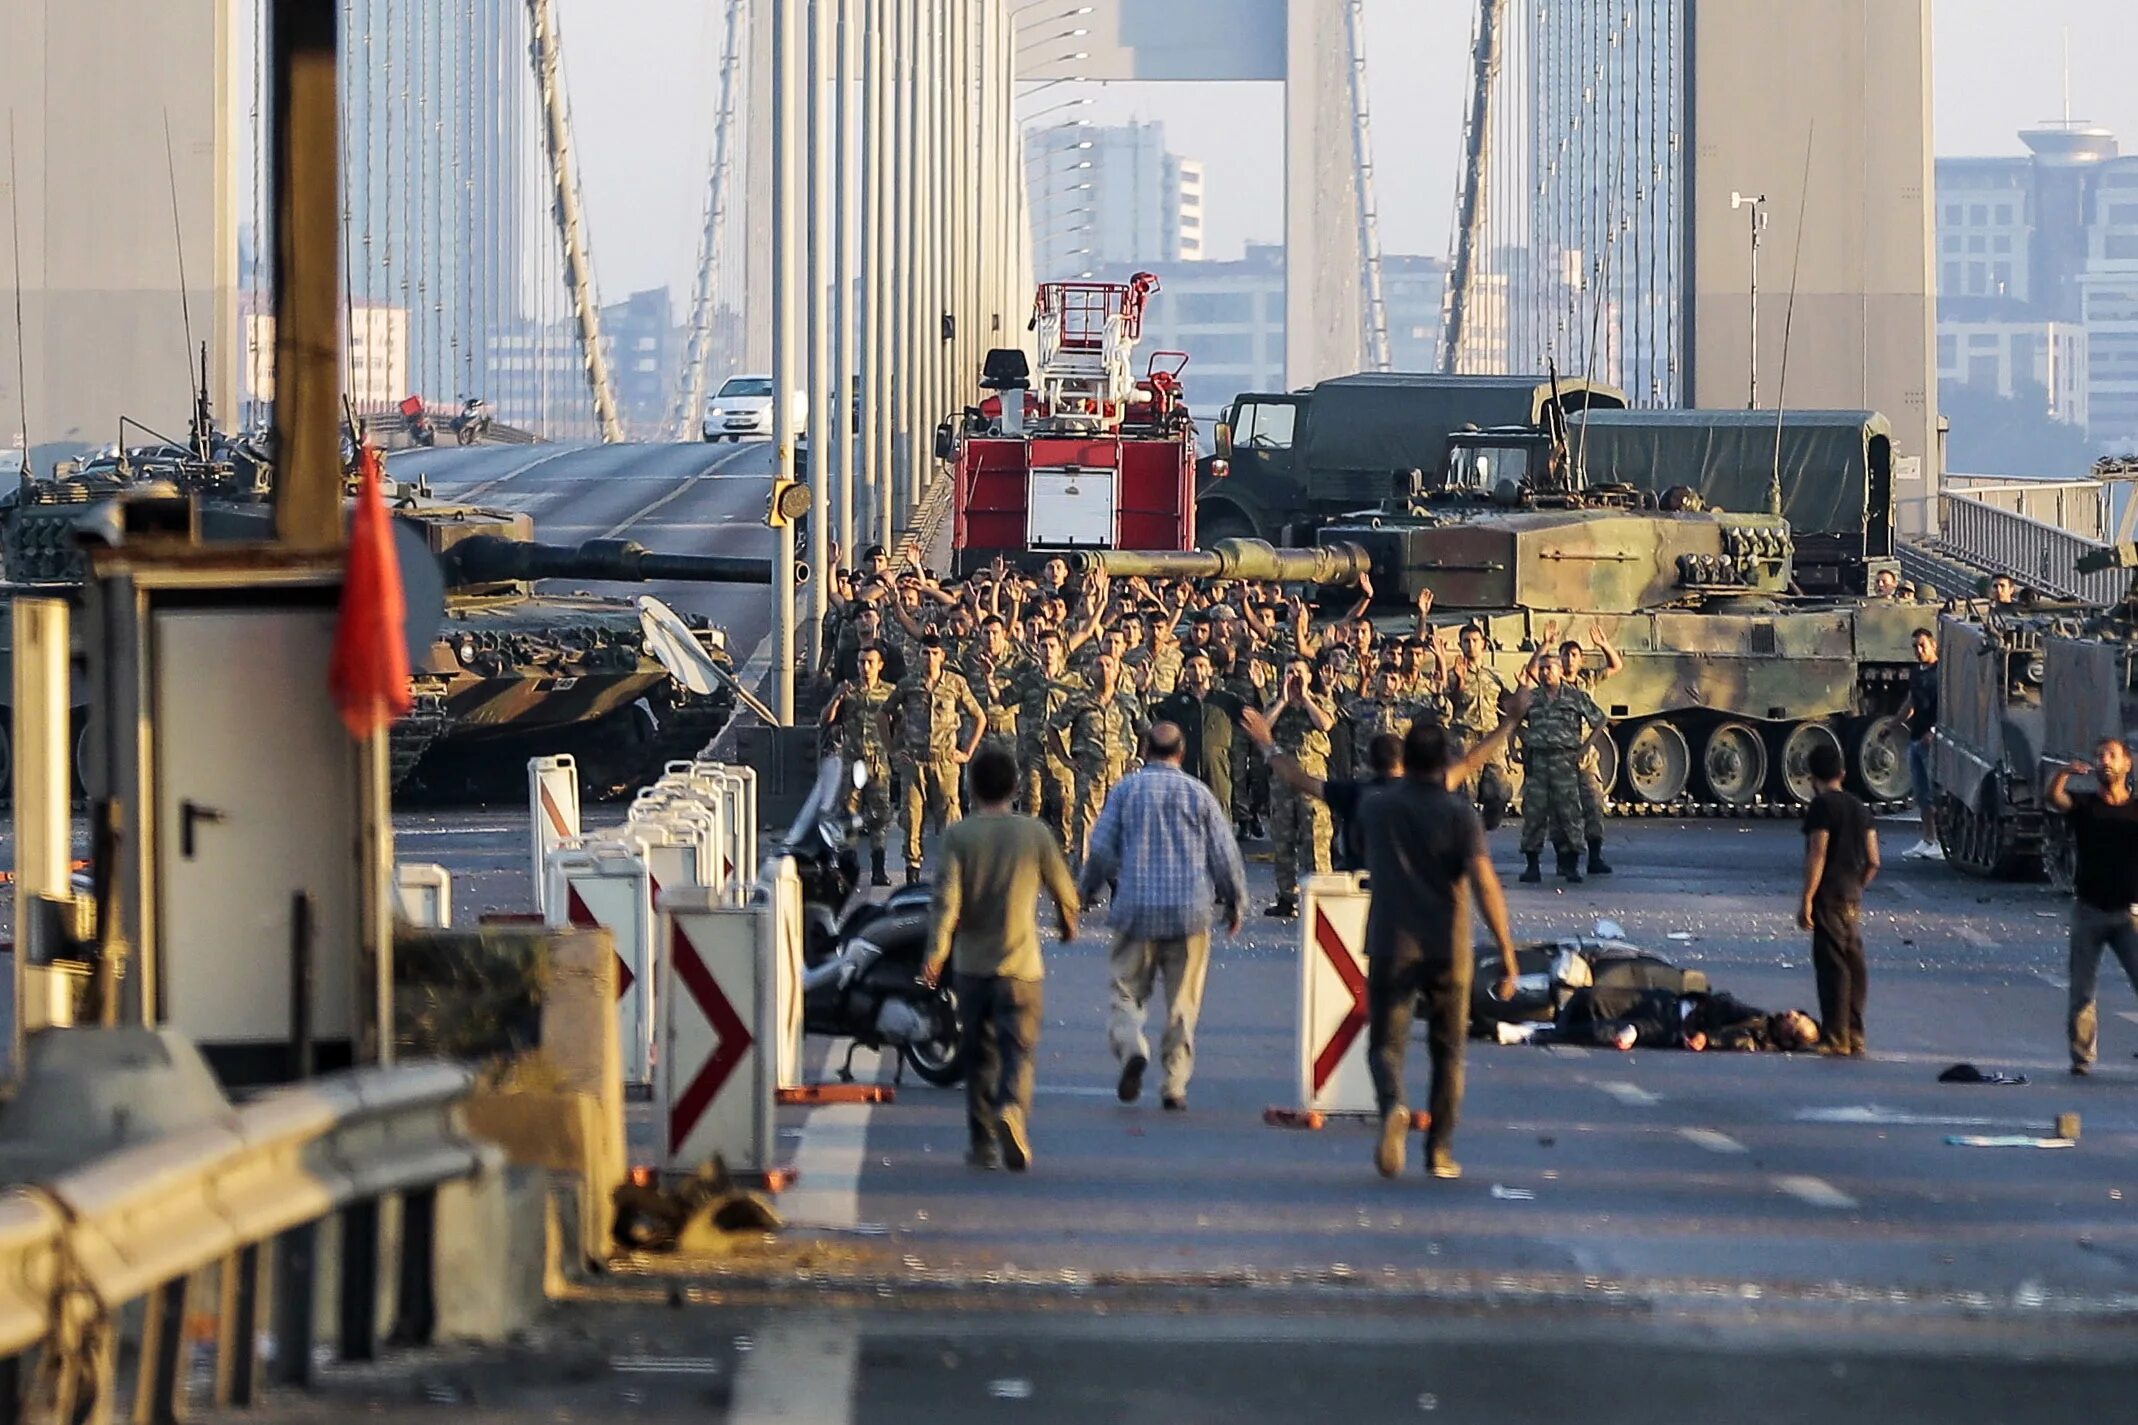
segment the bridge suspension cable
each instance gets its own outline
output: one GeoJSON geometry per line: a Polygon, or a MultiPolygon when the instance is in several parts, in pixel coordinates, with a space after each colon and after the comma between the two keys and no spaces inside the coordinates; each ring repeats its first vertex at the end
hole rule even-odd
{"type": "Polygon", "coordinates": [[[673,438],[690,439],[704,406],[712,352],[712,341],[727,240],[730,156],[735,126],[737,78],[747,22],[748,0],[727,0],[707,199],[684,358],[678,376],[678,388],[666,425],[673,438]]]}
{"type": "Polygon", "coordinates": [[[1357,176],[1358,234],[1363,292],[1363,346],[1369,368],[1381,371],[1391,370],[1392,360],[1383,284],[1382,255],[1378,226],[1364,38],[1363,0],[1348,0],[1346,12],[1350,94],[1353,110],[1353,150],[1357,176]]]}

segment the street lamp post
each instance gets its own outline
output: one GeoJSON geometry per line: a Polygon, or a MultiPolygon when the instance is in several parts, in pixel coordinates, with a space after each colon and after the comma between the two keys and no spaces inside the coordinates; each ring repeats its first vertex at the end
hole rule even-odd
{"type": "MultiPolygon", "coordinates": [[[[798,51],[800,37],[797,10],[800,0],[770,0],[772,81],[771,185],[773,353],[772,438],[775,450],[775,478],[782,481],[792,479],[794,464],[793,393],[799,367],[795,321],[797,274],[794,261],[798,223],[794,188],[798,51]]],[[[779,525],[775,575],[775,711],[781,725],[792,727],[795,709],[795,657],[794,536],[792,524],[779,525]]]]}
{"type": "Polygon", "coordinates": [[[1759,264],[1763,235],[1768,223],[1765,195],[1750,196],[1734,191],[1731,196],[1731,210],[1750,209],[1749,355],[1749,390],[1748,409],[1757,409],[1759,404],[1759,264]]]}

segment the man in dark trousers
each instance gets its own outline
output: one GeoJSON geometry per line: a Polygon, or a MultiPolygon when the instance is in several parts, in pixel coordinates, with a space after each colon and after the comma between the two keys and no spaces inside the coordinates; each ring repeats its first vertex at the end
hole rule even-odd
{"type": "Polygon", "coordinates": [[[1051,831],[1037,819],[1016,814],[1010,809],[1020,781],[1016,761],[1007,751],[990,746],[973,758],[969,774],[979,810],[942,834],[926,974],[932,983],[950,963],[962,1019],[969,1130],[968,1164],[985,1170],[1004,1163],[1013,1171],[1026,1171],[1032,1160],[1029,1124],[1037,1045],[1043,1017],[1043,974],[1037,900],[1043,891],[1054,899],[1063,942],[1076,938],[1080,903],[1064,857],[1051,831]]]}
{"type": "Polygon", "coordinates": [[[1382,1126],[1374,1162],[1383,1177],[1402,1172],[1411,1115],[1404,1105],[1404,1059],[1414,1015],[1426,1015],[1432,1076],[1426,1167],[1435,1179],[1461,1176],[1451,1148],[1463,1094],[1463,1066],[1474,964],[1468,902],[1474,900],[1498,948],[1503,971],[1499,994],[1510,999],[1516,991],[1516,956],[1504,900],[1476,808],[1447,788],[1451,743],[1447,730],[1437,725],[1414,724],[1405,738],[1403,781],[1374,793],[1366,821],[1366,860],[1372,888],[1367,920],[1369,1059],[1382,1126]]]}
{"type": "Polygon", "coordinates": [[[2097,990],[2100,957],[2104,948],[2116,954],[2133,986],[2138,991],[2138,802],[2131,793],[2132,756],[2124,741],[2111,738],[2098,744],[2094,764],[2069,763],[2054,773],[2047,791],[2048,806],[2066,815],[2077,853],[2070,937],[2068,1038],[2072,1075],[2090,1075],[2098,1050],[2097,990]],[[2072,793],[2067,786],[2071,776],[2090,774],[2098,781],[2097,791],[2072,793]]]}
{"type": "Polygon", "coordinates": [[[1180,729],[1185,745],[1183,768],[1212,791],[1229,821],[1233,816],[1233,786],[1232,743],[1234,728],[1246,703],[1238,696],[1217,686],[1216,667],[1209,653],[1192,649],[1184,662],[1177,692],[1153,702],[1150,711],[1150,723],[1170,722],[1180,729]]]}
{"type": "Polygon", "coordinates": [[[1823,742],[1810,752],[1807,766],[1819,790],[1807,808],[1801,827],[1806,840],[1802,895],[1797,917],[1799,926],[1812,931],[1812,950],[1822,1029],[1819,1053],[1860,1058],[1865,1054],[1864,1013],[1867,994],[1867,965],[1861,931],[1861,897],[1881,867],[1877,834],[1866,804],[1842,788],[1845,767],[1839,747],[1823,742]]]}
{"type": "Polygon", "coordinates": [[[1915,629],[1912,639],[1917,665],[1910,675],[1908,696],[1899,713],[1910,737],[1909,762],[1912,792],[1918,808],[1922,831],[1918,843],[1901,854],[1907,859],[1943,859],[1938,832],[1934,785],[1930,770],[1933,739],[1939,716],[1939,690],[1938,647],[1936,635],[1929,627],[1915,629]]]}

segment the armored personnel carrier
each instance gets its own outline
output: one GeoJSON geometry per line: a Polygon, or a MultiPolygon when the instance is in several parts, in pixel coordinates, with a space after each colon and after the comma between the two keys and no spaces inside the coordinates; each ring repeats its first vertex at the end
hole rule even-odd
{"type": "MultiPolygon", "coordinates": [[[[625,541],[594,541],[574,548],[537,544],[527,516],[432,500],[419,488],[398,487],[388,492],[396,522],[439,562],[445,585],[441,626],[425,654],[412,661],[413,710],[393,731],[392,758],[396,787],[409,795],[451,799],[514,793],[522,783],[526,757],[569,752],[580,760],[589,793],[623,792],[656,776],[667,760],[696,753],[732,712],[733,694],[695,668],[678,667],[678,650],[647,634],[642,600],[537,588],[540,581],[772,583],[772,561],[653,553],[625,541]]],[[[0,496],[0,544],[9,592],[59,593],[79,586],[84,574],[77,527],[103,503],[151,488],[191,496],[202,539],[260,539],[271,526],[272,467],[264,442],[217,438],[106,454],[50,478],[25,480],[0,496]]],[[[727,662],[723,635],[701,618],[679,616],[662,604],[660,613],[689,629],[708,662],[727,662]]]]}
{"type": "MultiPolygon", "coordinates": [[[[2138,579],[2132,591],[2121,604],[2106,607],[2045,602],[1999,605],[1977,602],[1954,610],[1940,621],[1940,710],[1932,757],[1940,842],[1948,861],[1974,874],[2021,879],[2044,875],[2061,890],[2070,889],[2075,855],[2063,820],[2044,804],[2048,780],[2063,763],[2089,759],[2103,738],[2138,736],[2138,579]]],[[[2112,568],[2138,570],[2138,546],[2124,544],[2081,557],[2080,573],[2112,568]]]]}

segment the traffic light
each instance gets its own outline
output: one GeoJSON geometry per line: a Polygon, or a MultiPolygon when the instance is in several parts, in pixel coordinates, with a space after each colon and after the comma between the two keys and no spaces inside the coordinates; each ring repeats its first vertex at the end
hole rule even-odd
{"type": "Polygon", "coordinates": [[[775,479],[771,488],[765,520],[766,525],[771,528],[783,528],[801,519],[808,514],[812,506],[812,496],[809,487],[803,482],[790,479],[775,479]]]}

